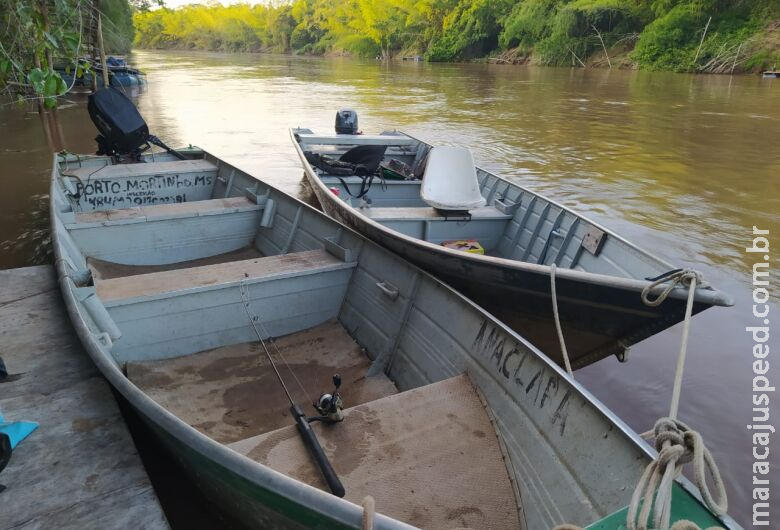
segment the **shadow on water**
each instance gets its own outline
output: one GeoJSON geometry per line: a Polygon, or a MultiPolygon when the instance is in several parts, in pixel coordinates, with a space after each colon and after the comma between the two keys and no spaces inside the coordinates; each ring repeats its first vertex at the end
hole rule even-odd
{"type": "MultiPolygon", "coordinates": [[[[291,125],[331,131],[336,108],[352,107],[359,111],[361,128],[368,132],[397,128],[434,143],[470,145],[478,163],[594,218],[629,240],[674,264],[698,268],[711,283],[735,296],[736,307],[711,309],[694,318],[680,414],[682,419],[702,432],[727,481],[732,515],[743,524],[750,522],[752,465],[750,432],[744,426],[751,422],[752,345],[744,327],[756,325],[752,312],[752,258],[745,253],[753,225],[780,235],[780,148],[780,81],[751,77],[702,76],[613,70],[519,67],[479,64],[383,63],[345,59],[206,53],[138,51],[132,61],[148,73],[148,88],[131,94],[154,132],[170,145],[196,144],[311,204],[316,202],[301,177],[301,168],[286,131],[291,125]]],[[[47,204],[51,154],[36,114],[0,106],[0,128],[7,132],[0,147],[0,269],[47,261],[47,204]]],[[[681,328],[676,326],[635,346],[626,365],[609,358],[577,373],[578,379],[637,432],[644,432],[667,411],[681,328]]],[[[95,131],[85,110],[85,96],[74,96],[58,113],[65,148],[75,153],[93,153],[95,131]]],[[[771,272],[772,314],[779,310],[780,274],[771,272]]],[[[161,498],[179,503],[177,487],[159,487],[161,498]]],[[[157,470],[166,464],[152,460],[148,465],[157,486],[157,470]]],[[[770,455],[773,476],[778,471],[778,451],[770,455]]],[[[768,376],[778,381],[775,363],[768,376]]]]}
{"type": "Polygon", "coordinates": [[[36,265],[52,263],[54,259],[49,226],[49,194],[32,196],[29,202],[31,206],[30,210],[21,213],[17,220],[24,229],[14,238],[0,242],[0,252],[4,255],[25,256],[25,265],[36,265]]]}
{"type": "Polygon", "coordinates": [[[151,431],[122,396],[112,390],[143,463],[147,471],[157,496],[171,527],[192,530],[212,530],[216,528],[237,529],[241,527],[214,509],[208,501],[175,464],[175,460],[157,441],[151,431]]]}

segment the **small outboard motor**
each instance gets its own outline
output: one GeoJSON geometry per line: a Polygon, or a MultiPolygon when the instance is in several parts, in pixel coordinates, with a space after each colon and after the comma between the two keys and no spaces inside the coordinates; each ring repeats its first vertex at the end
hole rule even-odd
{"type": "Polygon", "coordinates": [[[168,147],[158,138],[150,134],[146,123],[131,100],[119,90],[112,87],[100,89],[88,97],[88,111],[93,122],[100,133],[95,139],[98,145],[97,154],[113,156],[117,161],[139,160],[142,152],[149,148],[151,144],[158,145],[181,160],[186,158],[168,147]]]}
{"type": "Polygon", "coordinates": [[[335,122],[335,130],[337,134],[347,134],[354,135],[359,134],[358,129],[358,116],[355,110],[349,109],[342,109],[337,112],[335,122]]]}

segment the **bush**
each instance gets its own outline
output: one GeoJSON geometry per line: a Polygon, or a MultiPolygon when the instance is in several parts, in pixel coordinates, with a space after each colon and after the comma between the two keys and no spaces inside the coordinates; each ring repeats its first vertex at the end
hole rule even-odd
{"type": "Polygon", "coordinates": [[[664,15],[654,21],[645,28],[638,41],[631,57],[643,67],[654,69],[664,69],[678,71],[690,68],[694,59],[696,35],[700,37],[706,20],[702,23],[701,17],[696,14],[692,5],[683,3],[674,7],[664,15]]]}
{"type": "Polygon", "coordinates": [[[444,18],[441,37],[433,41],[426,55],[427,59],[433,61],[452,61],[482,55],[496,48],[498,44],[498,35],[500,31],[500,22],[510,10],[511,0],[461,0],[452,12],[444,18]]]}

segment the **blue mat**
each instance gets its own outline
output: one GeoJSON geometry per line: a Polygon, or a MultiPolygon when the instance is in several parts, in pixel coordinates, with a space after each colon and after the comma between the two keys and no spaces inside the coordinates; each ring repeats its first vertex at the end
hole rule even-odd
{"type": "Polygon", "coordinates": [[[6,423],[0,414],[0,432],[1,432],[9,436],[12,449],[16,447],[19,443],[32,433],[38,426],[38,424],[34,422],[28,422],[22,421],[10,423],[6,423]]]}

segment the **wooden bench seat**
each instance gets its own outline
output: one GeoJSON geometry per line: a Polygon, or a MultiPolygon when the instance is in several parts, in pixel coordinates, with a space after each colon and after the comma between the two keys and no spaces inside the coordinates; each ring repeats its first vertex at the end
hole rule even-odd
{"type": "Polygon", "coordinates": [[[216,173],[218,169],[216,165],[204,159],[197,159],[193,160],[180,160],[174,161],[107,165],[97,170],[92,166],[77,168],[69,168],[65,174],[76,176],[85,182],[89,180],[164,175],[188,173],[216,173]]]}
{"type": "Polygon", "coordinates": [[[112,301],[143,298],[151,298],[164,293],[205,288],[221,285],[234,284],[246,278],[252,281],[286,278],[318,272],[332,271],[354,267],[355,263],[342,261],[324,250],[306,251],[188,268],[103,280],[96,283],[97,294],[108,307],[112,301]]]}
{"type": "Polygon", "coordinates": [[[69,228],[78,228],[78,225],[97,223],[104,224],[111,224],[117,222],[125,223],[129,221],[141,222],[182,217],[191,217],[205,215],[213,215],[258,210],[262,210],[264,206],[256,204],[245,197],[229,197],[231,198],[215,199],[178,203],[163,204],[77,213],[75,217],[77,226],[68,225],[69,228]]]}
{"type": "MultiPolygon", "coordinates": [[[[496,433],[489,417],[467,374],[345,409],[345,421],[335,425],[311,424],[346,490],[346,499],[359,504],[367,494],[376,499],[376,511],[421,528],[523,529],[519,519],[518,504],[496,433]]],[[[321,474],[293,424],[281,429],[229,444],[230,448],[277,471],[328,492],[321,474]]]]}
{"type": "MultiPolygon", "coordinates": [[[[448,219],[451,221],[460,221],[462,217],[451,216],[447,219],[438,211],[431,207],[378,207],[374,208],[366,208],[359,211],[373,220],[380,222],[383,221],[444,221],[448,219]]],[[[472,221],[487,220],[494,220],[511,219],[512,215],[505,214],[494,207],[490,206],[475,208],[469,211],[472,221]]]]}

